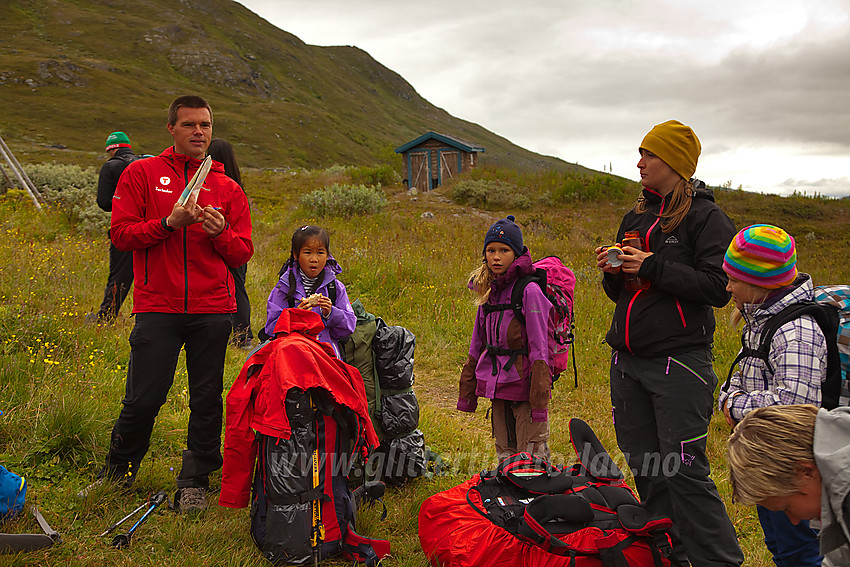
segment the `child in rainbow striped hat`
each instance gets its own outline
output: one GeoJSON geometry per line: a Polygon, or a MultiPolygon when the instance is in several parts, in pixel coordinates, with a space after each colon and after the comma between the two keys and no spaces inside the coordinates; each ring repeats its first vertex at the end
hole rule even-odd
{"type": "MultiPolygon", "coordinates": [[[[821,384],[826,378],[827,349],[825,336],[811,315],[804,315],[779,327],[770,344],[768,357],[769,365],[759,358],[745,356],[720,393],[718,406],[732,428],[751,411],[761,407],[797,404],[821,405],[821,384]]],[[[759,224],[744,228],[734,237],[725,255],[723,267],[729,278],[728,288],[736,307],[734,318],[736,323],[743,319],[742,344],[744,348],[757,349],[760,343],[760,334],[770,318],[792,304],[813,299],[814,288],[811,276],[797,271],[795,240],[782,229],[771,225],[759,224]]],[[[794,526],[785,513],[757,506],[758,516],[764,532],[766,543],[777,565],[821,566],[817,535],[805,520],[794,526]]]]}

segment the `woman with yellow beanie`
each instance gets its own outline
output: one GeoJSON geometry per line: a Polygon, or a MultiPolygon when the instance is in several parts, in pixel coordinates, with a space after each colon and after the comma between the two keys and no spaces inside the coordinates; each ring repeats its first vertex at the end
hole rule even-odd
{"type": "Polygon", "coordinates": [[[735,532],[712,478],[706,451],[706,439],[714,401],[713,394],[718,381],[712,366],[712,345],[715,323],[712,308],[726,306],[730,297],[722,262],[735,230],[732,222],[714,202],[713,193],[700,180],[692,179],[702,147],[693,129],[673,119],[653,127],[639,146],[642,193],[635,207],[624,216],[616,236],[623,253],[610,255],[601,247],[596,249],[598,267],[603,271],[603,289],[616,306],[606,341],[612,348],[610,375],[614,423],[619,446],[631,467],[641,499],[651,512],[671,517],[674,522],[674,565],[713,566],[739,566],[744,561],[735,532]]]}

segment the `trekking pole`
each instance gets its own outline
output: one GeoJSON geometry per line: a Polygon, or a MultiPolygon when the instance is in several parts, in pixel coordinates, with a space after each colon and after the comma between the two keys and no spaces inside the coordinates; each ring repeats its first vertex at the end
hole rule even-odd
{"type": "Polygon", "coordinates": [[[106,535],[110,533],[115,530],[118,526],[133,516],[146,507],[149,503],[145,502],[138,507],[123,518],[118,521],[109,527],[102,533],[100,535],[101,537],[106,535]]]}
{"type": "MultiPolygon", "coordinates": [[[[318,567],[320,557],[319,548],[321,541],[323,541],[325,536],[324,528],[321,519],[321,499],[318,498],[312,501],[312,520],[311,543],[314,567],[318,567]]],[[[312,458],[313,488],[315,491],[319,486],[319,464],[318,445],[313,452],[312,458]]],[[[311,409],[315,410],[315,405],[311,395],[311,409]]],[[[317,434],[316,438],[318,439],[318,423],[317,426],[317,434]]]]}
{"type": "Polygon", "coordinates": [[[133,526],[129,531],[124,534],[117,535],[113,538],[112,545],[119,549],[129,547],[131,537],[134,532],[148,517],[158,506],[167,501],[167,492],[161,491],[152,496],[149,502],[150,507],[145,513],[133,526]]]}

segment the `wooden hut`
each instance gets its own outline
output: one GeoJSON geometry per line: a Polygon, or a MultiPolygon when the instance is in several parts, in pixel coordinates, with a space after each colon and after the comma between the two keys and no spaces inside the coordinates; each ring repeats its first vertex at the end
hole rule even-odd
{"type": "Polygon", "coordinates": [[[444,180],[452,178],[458,174],[476,166],[478,161],[476,153],[486,151],[483,147],[455,137],[431,131],[399,147],[394,151],[403,155],[403,179],[406,187],[426,191],[440,186],[444,180]]]}

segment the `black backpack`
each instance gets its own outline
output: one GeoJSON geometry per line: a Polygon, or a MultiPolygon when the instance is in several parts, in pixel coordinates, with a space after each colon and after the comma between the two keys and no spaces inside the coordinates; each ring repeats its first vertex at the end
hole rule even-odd
{"type": "Polygon", "coordinates": [[[137,160],[142,159],[150,156],[131,154],[120,153],[122,154],[117,154],[109,159],[114,159],[125,162],[125,167],[131,163],[137,160]]]}
{"type": "Polygon", "coordinates": [[[379,317],[367,312],[358,298],[351,305],[358,319],[355,330],[349,337],[341,340],[344,361],[358,369],[364,381],[370,416],[381,443],[373,453],[366,468],[368,478],[381,479],[392,484],[402,484],[409,479],[427,475],[430,451],[425,444],[424,435],[418,428],[420,409],[413,389],[414,377],[413,369],[414,361],[415,337],[411,331],[399,326],[389,326],[379,317]]]}
{"type": "MultiPolygon", "coordinates": [[[[760,334],[758,347],[754,349],[746,346],[744,342],[744,335],[741,336],[741,351],[732,363],[722,390],[728,392],[735,367],[743,358],[758,358],[763,360],[768,371],[772,374],[774,370],[769,360],[771,342],[778,329],[787,323],[805,315],[811,315],[825,336],[827,345],[827,376],[821,387],[822,407],[828,410],[847,404],[848,364],[850,347],[850,287],[841,285],[815,287],[814,293],[815,301],[804,301],[790,305],[771,317],[765,324],[760,334]]],[[[765,389],[768,389],[767,379],[764,377],[765,389]]]]}
{"type": "Polygon", "coordinates": [[[312,388],[306,391],[293,387],[287,391],[284,403],[287,416],[292,429],[289,440],[258,434],[259,445],[250,515],[252,537],[266,559],[275,564],[303,565],[340,554],[346,559],[364,563],[370,567],[377,565],[382,557],[389,553],[389,541],[365,538],[355,532],[356,498],[349,485],[349,475],[355,468],[365,441],[354,434],[360,429],[357,414],[344,406],[335,403],[327,392],[319,388],[312,388]]]}

